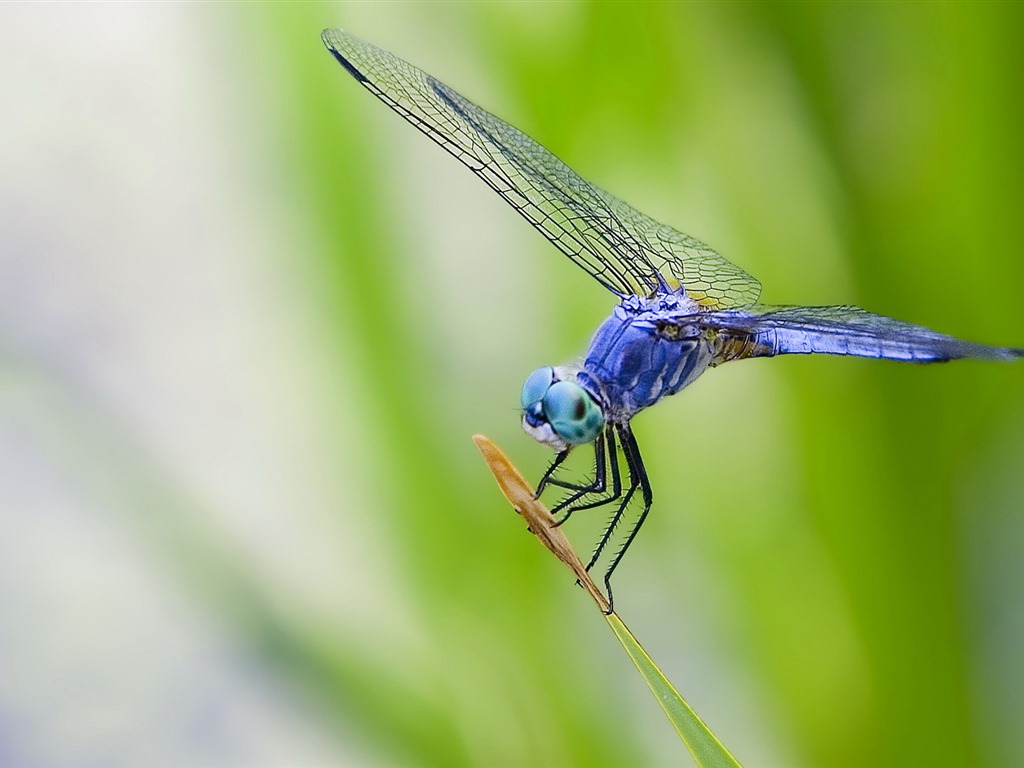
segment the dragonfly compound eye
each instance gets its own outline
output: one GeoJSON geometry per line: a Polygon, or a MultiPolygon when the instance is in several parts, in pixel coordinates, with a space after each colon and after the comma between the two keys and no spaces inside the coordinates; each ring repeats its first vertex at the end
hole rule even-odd
{"type": "Polygon", "coordinates": [[[531,406],[541,402],[551,386],[556,381],[553,367],[547,366],[538,369],[531,373],[524,384],[521,395],[521,407],[525,410],[529,410],[531,406]]]}
{"type": "Polygon", "coordinates": [[[562,380],[551,384],[543,398],[543,409],[549,423],[557,435],[570,444],[582,444],[592,442],[601,431],[604,425],[603,414],[600,407],[584,389],[574,382],[562,380]]]}

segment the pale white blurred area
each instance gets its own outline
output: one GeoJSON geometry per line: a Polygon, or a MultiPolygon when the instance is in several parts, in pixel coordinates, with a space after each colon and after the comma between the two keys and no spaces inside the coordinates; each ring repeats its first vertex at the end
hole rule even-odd
{"type": "Polygon", "coordinates": [[[269,105],[239,90],[215,42],[218,19],[201,5],[6,4],[0,14],[0,468],[0,765],[242,765],[366,763],[359,744],[317,722],[299,694],[265,671],[237,631],[238,615],[218,621],[218,600],[245,619],[245,607],[232,600],[251,589],[283,616],[318,615],[320,632],[353,638],[361,616],[392,630],[381,654],[404,648],[416,636],[398,597],[385,599],[392,581],[373,530],[359,527],[370,491],[357,478],[375,456],[372,436],[357,408],[359,383],[315,366],[316,314],[308,305],[298,254],[312,247],[280,201],[289,191],[268,183],[278,169],[254,166],[246,145],[266,134],[269,105]],[[215,583],[222,591],[203,604],[166,571],[169,558],[192,564],[192,586],[215,583]],[[257,583],[229,584],[229,561],[243,562],[257,583]],[[339,424],[363,441],[336,437],[339,424]],[[324,413],[312,404],[337,403],[337,412],[324,413]],[[321,625],[337,615],[338,628],[321,625]]]}

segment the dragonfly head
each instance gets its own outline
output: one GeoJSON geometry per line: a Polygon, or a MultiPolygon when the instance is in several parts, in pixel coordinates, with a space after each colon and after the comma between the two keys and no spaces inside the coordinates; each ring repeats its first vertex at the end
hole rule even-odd
{"type": "Polygon", "coordinates": [[[601,407],[594,397],[574,380],[565,377],[565,373],[549,366],[537,369],[526,380],[520,397],[523,410],[523,428],[534,439],[559,451],[564,450],[570,446],[588,443],[594,440],[604,427],[604,417],[601,407]]]}

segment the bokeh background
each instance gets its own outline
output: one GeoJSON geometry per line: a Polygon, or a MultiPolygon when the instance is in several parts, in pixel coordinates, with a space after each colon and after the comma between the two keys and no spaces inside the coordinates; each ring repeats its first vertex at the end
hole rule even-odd
{"type": "MultiPolygon", "coordinates": [[[[1021,209],[1024,198],[1024,6],[1017,4],[340,3],[336,4],[10,4],[0,11],[0,764],[9,766],[134,765],[682,765],[688,758],[582,590],[531,538],[498,494],[469,437],[488,433],[534,478],[550,455],[520,432],[516,408],[522,379],[538,365],[574,359],[612,300],[454,161],[362,90],[321,47],[320,28],[340,25],[409,59],[545,143],[582,174],[652,215],[706,240],[762,280],[769,303],[854,303],[978,341],[1024,345],[1021,209]]],[[[726,365],[634,422],[657,495],[654,512],[616,577],[618,609],[666,673],[739,759],[750,766],[1024,765],[1024,365],[966,363],[929,367],[844,359],[791,358],[726,365]]],[[[583,522],[568,532],[587,551],[583,522]]]]}

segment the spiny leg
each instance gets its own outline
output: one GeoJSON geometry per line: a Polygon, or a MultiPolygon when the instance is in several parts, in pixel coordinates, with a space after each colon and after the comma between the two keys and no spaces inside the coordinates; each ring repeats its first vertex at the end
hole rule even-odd
{"type": "Polygon", "coordinates": [[[588,573],[600,557],[604,550],[630,502],[637,488],[637,484],[633,481],[631,473],[630,485],[625,495],[617,507],[609,522],[606,526],[601,538],[598,542],[590,559],[586,567],[588,573]]]}
{"type": "Polygon", "coordinates": [[[554,516],[564,509],[569,508],[564,517],[557,521],[556,525],[560,525],[567,520],[572,511],[571,505],[586,495],[596,493],[603,493],[606,485],[606,463],[604,434],[602,432],[594,441],[594,472],[593,479],[588,482],[580,484],[553,479],[550,480],[550,484],[567,490],[571,492],[567,497],[553,506],[550,511],[554,516]]]}
{"type": "MultiPolygon", "coordinates": [[[[552,508],[552,515],[565,510],[561,518],[556,520],[555,526],[561,525],[577,510],[595,508],[613,503],[620,499],[623,490],[616,436],[616,429],[620,432],[620,441],[625,434],[622,426],[609,424],[595,441],[595,467],[594,480],[588,483],[578,484],[556,479],[554,473],[567,457],[570,449],[560,452],[543,476],[534,497],[539,497],[541,491],[547,484],[573,491],[567,498],[552,508]],[[610,465],[611,491],[605,496],[608,470],[610,465]],[[598,495],[596,499],[582,503],[575,503],[589,495],[598,495]]],[[[630,457],[627,453],[627,466],[630,476],[630,486],[625,496],[617,506],[616,510],[586,570],[590,570],[606,546],[611,535],[629,504],[638,486],[636,473],[631,468],[630,457]]],[[[606,588],[611,599],[606,576],[606,588]]]]}
{"type": "MultiPolygon", "coordinates": [[[[612,574],[642,526],[650,510],[653,498],[650,484],[638,445],[627,423],[618,427],[620,439],[630,475],[630,490],[616,517],[620,515],[636,488],[640,489],[644,506],[636,522],[632,527],[624,543],[614,557],[604,577],[604,584],[609,603],[609,614],[613,609],[613,596],[610,582],[612,574]]],[[[619,520],[613,519],[613,526],[619,520]]]]}
{"type": "Polygon", "coordinates": [[[558,453],[538,483],[534,495],[534,499],[539,499],[545,487],[550,483],[556,485],[561,485],[560,482],[552,480],[552,475],[567,458],[571,449],[568,447],[558,453]]]}
{"type": "Polygon", "coordinates": [[[594,479],[584,483],[576,483],[558,479],[553,475],[567,457],[571,447],[559,453],[547,470],[538,485],[533,497],[538,498],[548,485],[565,489],[571,492],[568,497],[556,504],[551,510],[554,515],[570,506],[569,510],[556,524],[561,525],[568,518],[572,511],[599,506],[614,500],[620,492],[618,457],[614,434],[608,427],[594,441],[595,459],[594,479]],[[580,499],[590,495],[601,495],[607,491],[607,470],[608,462],[605,451],[606,444],[610,453],[612,482],[613,491],[609,497],[603,497],[591,502],[575,504],[580,499]]]}
{"type": "MultiPolygon", "coordinates": [[[[594,441],[595,468],[594,479],[583,483],[577,483],[556,478],[552,474],[552,467],[545,474],[542,483],[571,491],[588,492],[592,491],[603,485],[605,468],[605,438],[604,433],[600,433],[594,441]]],[[[561,502],[557,508],[566,506],[565,502],[561,502]]]]}
{"type": "MultiPolygon", "coordinates": [[[[576,492],[551,509],[553,515],[564,509],[564,514],[554,524],[559,527],[568,520],[572,513],[579,510],[599,507],[614,502],[621,494],[622,488],[618,460],[618,455],[614,431],[610,427],[595,440],[595,482],[587,486],[576,487],[576,492]],[[608,466],[610,466],[612,488],[608,495],[602,496],[607,490],[606,475],[608,466]],[[574,503],[588,494],[598,495],[597,499],[579,504],[574,503]],[[604,453],[605,442],[605,435],[607,435],[607,460],[604,453]]],[[[567,483],[564,487],[572,488],[567,483]]]]}

